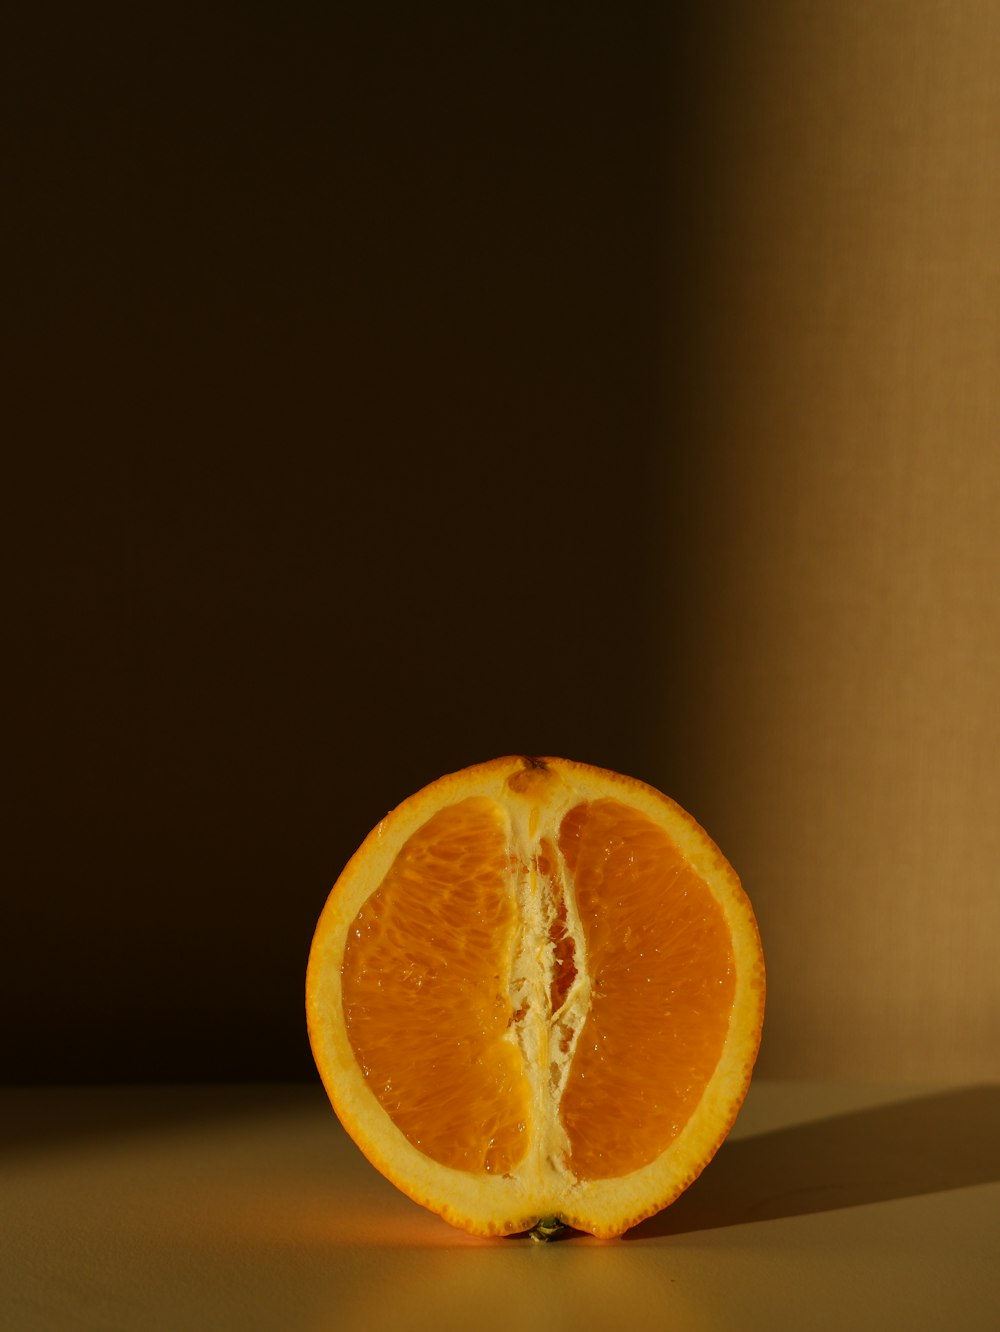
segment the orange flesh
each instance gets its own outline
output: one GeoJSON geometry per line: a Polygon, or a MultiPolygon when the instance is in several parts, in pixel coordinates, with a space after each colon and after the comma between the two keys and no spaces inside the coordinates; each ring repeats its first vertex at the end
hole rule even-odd
{"type": "MultiPolygon", "coordinates": [[[[565,1056],[575,1033],[557,1018],[577,974],[578,957],[567,923],[567,895],[572,895],[585,939],[591,999],[558,1108],[569,1142],[568,1168],[579,1180],[616,1177],[652,1161],[685,1126],[714,1070],[725,1042],[736,982],[725,917],[704,881],[685,863],[667,835],[648,818],[613,799],[578,804],[562,821],[557,848],[543,838],[532,861],[538,882],[551,897],[549,1011],[553,1048],[565,1056]]],[[[516,885],[528,868],[509,857],[503,812],[488,799],[470,798],[435,814],[409,841],[351,926],[344,958],[342,984],[347,1031],[359,1064],[378,1101],[409,1140],[435,1161],[463,1170],[509,1173],[526,1157],[530,1136],[530,1088],[518,1043],[504,1035],[527,1016],[523,1001],[516,1010],[509,994],[518,928],[516,885]]]]}
{"type": "Polygon", "coordinates": [[[506,989],[515,921],[501,813],[492,802],[474,797],[437,813],[406,845],[379,889],[367,901],[350,929],[343,967],[345,1019],[349,1037],[372,1091],[406,1137],[435,1161],[460,1169],[507,1173],[525,1155],[528,1089],[517,1047],[501,1039],[513,1014],[506,989]]]}
{"type": "Polygon", "coordinates": [[[578,1044],[561,1104],[561,1116],[572,1146],[569,1167],[579,1179],[615,1178],[648,1163],[661,1153],[686,1124],[718,1062],[727,1032],[735,985],[732,954],[723,914],[704,881],[683,861],[667,835],[643,815],[612,800],[600,800],[574,808],[563,821],[559,841],[575,891],[586,938],[592,988],[590,1010],[578,1044]]]}

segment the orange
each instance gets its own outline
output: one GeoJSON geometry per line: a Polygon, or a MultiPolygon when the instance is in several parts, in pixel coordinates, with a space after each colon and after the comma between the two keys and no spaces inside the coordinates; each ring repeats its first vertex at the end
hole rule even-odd
{"type": "Polygon", "coordinates": [[[372,1163],[410,1197],[472,1234],[499,1235],[565,1225],[603,1237],[614,1237],[670,1202],[701,1172],[727,1135],[743,1100],[759,1044],[764,1002],[764,964],[754,914],[733,870],[700,826],[671,800],[642,782],[565,759],[507,757],[446,776],[412,796],[380,822],[353,857],[330,894],[315,932],[307,974],[307,1023],[317,1067],[339,1119],[372,1163]]]}

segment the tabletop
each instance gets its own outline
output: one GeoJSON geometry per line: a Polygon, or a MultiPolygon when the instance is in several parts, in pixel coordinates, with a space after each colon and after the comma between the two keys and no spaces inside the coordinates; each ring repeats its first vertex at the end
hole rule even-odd
{"type": "Polygon", "coordinates": [[[1000,1316],[1000,1086],[864,1086],[755,1080],[734,1132],[699,1180],[674,1205],[614,1242],[573,1234],[545,1245],[519,1237],[484,1241],[461,1233],[405,1198],[368,1164],[343,1132],[318,1085],[7,1088],[0,1092],[0,1332],[184,1332],[188,1329],[311,1332],[362,1324],[368,1332],[455,1328],[568,1330],[591,1326],[687,1330],[753,1329],[996,1329],[1000,1316]]]}

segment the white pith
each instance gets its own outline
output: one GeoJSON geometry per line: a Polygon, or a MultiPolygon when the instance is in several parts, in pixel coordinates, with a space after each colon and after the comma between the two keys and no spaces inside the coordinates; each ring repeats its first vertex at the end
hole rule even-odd
{"type": "Polygon", "coordinates": [[[520,869],[510,886],[517,903],[516,918],[521,922],[513,951],[508,992],[514,1018],[505,1038],[517,1044],[530,1090],[530,1118],[532,1129],[528,1157],[520,1168],[538,1181],[558,1179],[569,1185],[577,1182],[565,1165],[570,1145],[558,1111],[578,1040],[589,1009],[591,986],[584,931],[576,903],[571,876],[558,847],[558,829],[573,800],[552,809],[518,799],[508,803],[508,862],[520,869]],[[551,1012],[550,997],[556,970],[556,944],[551,935],[561,900],[565,907],[564,931],[572,941],[575,976],[558,1011],[551,1012]],[[539,871],[538,860],[545,840],[555,861],[555,872],[551,877],[539,871]]]}

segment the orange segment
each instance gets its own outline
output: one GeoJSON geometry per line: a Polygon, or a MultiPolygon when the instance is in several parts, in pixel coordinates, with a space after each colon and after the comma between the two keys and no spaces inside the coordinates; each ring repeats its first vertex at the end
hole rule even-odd
{"type": "Polygon", "coordinates": [[[725,919],[706,882],[685,863],[671,839],[648,817],[607,798],[574,808],[563,821],[559,842],[575,886],[576,904],[584,928],[592,987],[590,1011],[580,1037],[561,1104],[561,1114],[571,1142],[570,1167],[579,1178],[597,1179],[624,1175],[654,1160],[686,1124],[719,1060],[725,1040],[734,987],[733,960],[725,919]]]}
{"type": "Polygon", "coordinates": [[[340,1119],[375,1165],[415,1200],[473,1233],[507,1235],[553,1217],[599,1236],[614,1236],[671,1201],[709,1161],[730,1128],[746,1090],[759,1040],[764,1000],[763,961],[754,916],[735,874],[696,822],[658,791],[623,776],[563,760],[504,758],[443,778],[410,798],[378,825],[341,875],[321,915],[311,950],[307,982],[309,1033],[319,1070],[340,1119]]]}
{"type": "Polygon", "coordinates": [[[503,1039],[513,1016],[507,985],[516,916],[505,851],[506,833],[500,809],[489,801],[469,799],[439,811],[406,842],[381,886],[363,904],[347,937],[343,967],[344,1018],[350,1042],[371,1091],[406,1137],[435,1161],[457,1168],[507,1172],[524,1156],[528,1093],[518,1049],[503,1039]]]}

